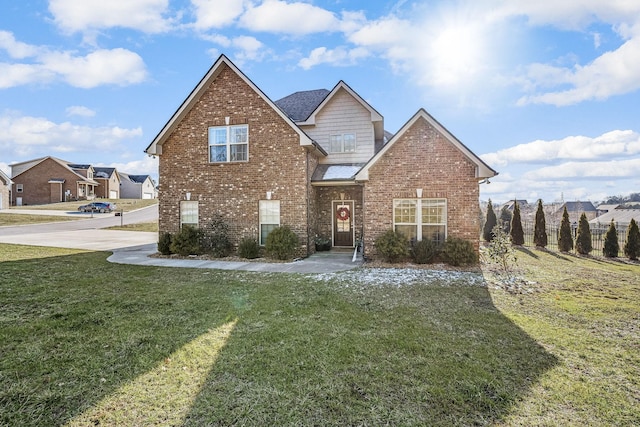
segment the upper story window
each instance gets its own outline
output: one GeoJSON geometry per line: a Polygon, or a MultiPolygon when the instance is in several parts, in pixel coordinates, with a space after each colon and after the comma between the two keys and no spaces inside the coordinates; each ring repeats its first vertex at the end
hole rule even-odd
{"type": "Polygon", "coordinates": [[[216,162],[240,162],[248,160],[248,125],[239,125],[210,127],[208,132],[209,146],[209,161],[213,163],[216,162]]]}
{"type": "Polygon", "coordinates": [[[16,184],[16,192],[20,193],[23,192],[23,184],[16,184]]]}
{"type": "Polygon", "coordinates": [[[330,152],[335,153],[348,153],[356,151],[356,138],[355,134],[349,133],[343,134],[334,134],[330,135],[330,152]]]}

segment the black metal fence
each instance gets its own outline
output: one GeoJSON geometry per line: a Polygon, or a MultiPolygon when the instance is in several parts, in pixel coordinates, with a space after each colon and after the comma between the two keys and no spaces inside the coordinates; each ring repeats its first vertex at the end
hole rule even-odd
{"type": "MultiPolygon", "coordinates": [[[[593,254],[601,254],[604,247],[604,242],[606,234],[609,228],[610,224],[597,224],[590,226],[592,240],[593,254]]],[[[558,246],[559,225],[551,224],[547,224],[546,229],[548,240],[547,248],[553,250],[557,250],[558,246]]],[[[524,234],[525,246],[534,246],[533,238],[534,234],[535,223],[531,221],[523,221],[522,223],[524,234]]],[[[626,240],[627,230],[627,225],[616,225],[620,250],[619,256],[621,256],[623,247],[626,240]]],[[[575,240],[577,233],[577,223],[572,223],[572,229],[575,248],[575,240]]]]}

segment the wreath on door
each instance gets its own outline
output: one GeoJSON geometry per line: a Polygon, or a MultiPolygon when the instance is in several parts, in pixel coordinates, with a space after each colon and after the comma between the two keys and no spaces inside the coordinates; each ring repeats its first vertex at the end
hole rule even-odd
{"type": "Polygon", "coordinates": [[[337,219],[344,221],[347,221],[350,217],[350,212],[348,208],[346,207],[341,207],[337,209],[337,219]]]}

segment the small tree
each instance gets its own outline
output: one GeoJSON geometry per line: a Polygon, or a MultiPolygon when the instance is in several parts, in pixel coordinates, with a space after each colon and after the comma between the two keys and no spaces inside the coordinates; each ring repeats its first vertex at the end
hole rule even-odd
{"type": "Polygon", "coordinates": [[[489,198],[487,209],[486,219],[483,230],[483,238],[486,242],[490,242],[493,238],[492,232],[497,223],[497,218],[495,213],[493,209],[491,200],[489,198]]]}
{"type": "Polygon", "coordinates": [[[514,249],[509,240],[509,236],[497,225],[494,230],[494,238],[487,247],[486,253],[489,260],[499,265],[503,273],[509,273],[513,264],[515,266],[517,261],[517,257],[514,249]]]}
{"type": "Polygon", "coordinates": [[[626,241],[623,250],[625,255],[631,260],[637,260],[640,255],[640,231],[637,222],[632,218],[627,231],[626,241]]]}
{"type": "Polygon", "coordinates": [[[501,208],[499,222],[504,232],[508,234],[509,236],[511,229],[511,224],[513,216],[513,215],[506,205],[501,208]]]}
{"type": "Polygon", "coordinates": [[[573,238],[571,230],[571,226],[568,211],[565,205],[560,227],[558,239],[558,247],[561,252],[568,252],[573,249],[573,238]]]}
{"type": "Polygon", "coordinates": [[[222,215],[216,214],[210,222],[202,229],[201,246],[204,251],[210,253],[215,257],[220,258],[228,256],[231,252],[233,248],[230,237],[229,226],[222,215]]]}
{"type": "Polygon", "coordinates": [[[586,255],[590,253],[593,249],[592,244],[592,238],[590,229],[588,221],[585,213],[583,212],[580,218],[578,228],[576,240],[576,250],[579,254],[586,255]]]}
{"type": "Polygon", "coordinates": [[[548,243],[548,238],[546,230],[546,221],[542,201],[543,200],[539,199],[536,213],[535,217],[534,236],[534,243],[536,247],[545,248],[548,243]]]}
{"type": "Polygon", "coordinates": [[[618,239],[618,234],[613,219],[612,219],[608,230],[605,236],[603,251],[603,256],[612,258],[617,257],[620,249],[618,239]]]}
{"type": "Polygon", "coordinates": [[[511,220],[510,235],[511,242],[513,245],[522,246],[524,243],[524,233],[522,225],[521,218],[520,209],[517,201],[514,201],[514,208],[513,215],[511,220]]]}

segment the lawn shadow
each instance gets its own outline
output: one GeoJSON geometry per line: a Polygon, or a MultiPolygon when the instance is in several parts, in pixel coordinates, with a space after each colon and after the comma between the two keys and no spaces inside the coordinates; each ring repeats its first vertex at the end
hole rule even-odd
{"type": "Polygon", "coordinates": [[[513,247],[519,252],[520,252],[529,256],[535,259],[539,259],[540,257],[532,251],[529,249],[523,246],[517,246],[513,247]]]}
{"type": "Polygon", "coordinates": [[[41,248],[50,253],[38,258],[35,252],[32,259],[0,262],[0,304],[4,311],[0,325],[0,364],[2,372],[0,379],[0,425],[41,426],[61,426],[116,393],[128,384],[161,366],[168,357],[198,337],[227,323],[234,310],[231,302],[226,302],[227,287],[234,284],[232,277],[210,272],[205,276],[198,270],[130,266],[107,263],[108,252],[94,252],[57,256],[51,254],[67,252],[53,248],[41,248]]]}
{"type": "MultiPolygon", "coordinates": [[[[308,278],[306,284],[289,287],[284,295],[265,285],[255,306],[244,314],[213,369],[187,420],[186,425],[486,425],[503,420],[543,374],[558,363],[557,359],[495,307],[481,276],[474,273],[461,273],[466,278],[448,284],[445,273],[437,279],[416,279],[414,273],[387,284],[359,284],[360,271],[341,274],[338,285],[308,278]]],[[[389,277],[400,274],[389,269],[389,277]]]]}

